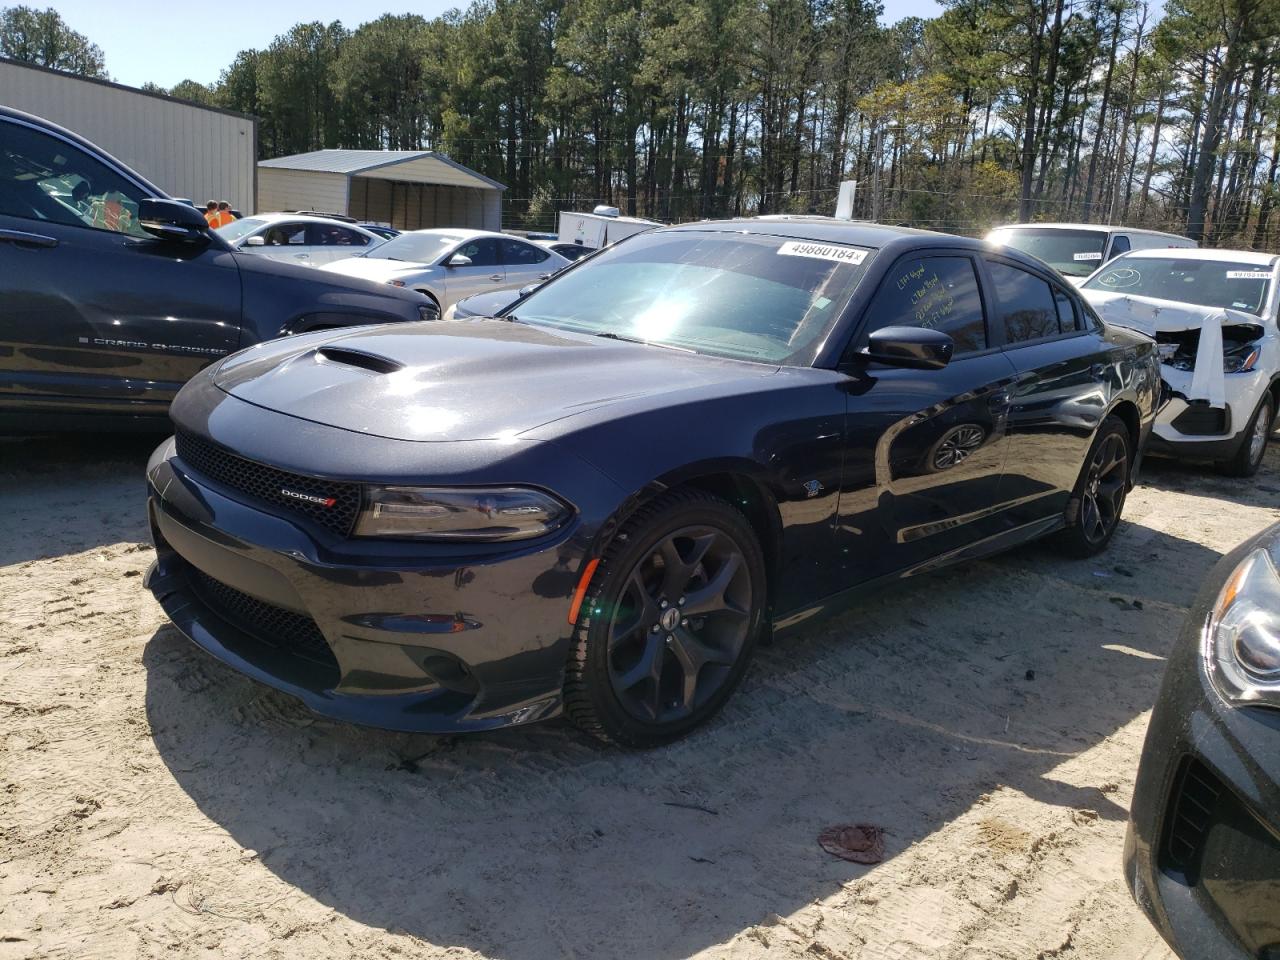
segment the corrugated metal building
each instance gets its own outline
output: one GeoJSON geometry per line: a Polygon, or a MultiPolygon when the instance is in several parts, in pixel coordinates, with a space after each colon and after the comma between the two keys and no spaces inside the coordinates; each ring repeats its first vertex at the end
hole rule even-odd
{"type": "Polygon", "coordinates": [[[339,150],[328,149],[259,162],[259,211],[308,210],[342,214],[361,220],[386,223],[403,230],[437,227],[465,227],[495,230],[501,229],[501,197],[505,186],[434,151],[339,150]]]}
{"type": "Polygon", "coordinates": [[[0,103],[47,119],[91,140],[173,196],[189,198],[200,204],[209,199],[228,200],[234,208],[248,212],[257,208],[256,187],[257,118],[99,80],[90,79],[0,58],[0,103]]]}

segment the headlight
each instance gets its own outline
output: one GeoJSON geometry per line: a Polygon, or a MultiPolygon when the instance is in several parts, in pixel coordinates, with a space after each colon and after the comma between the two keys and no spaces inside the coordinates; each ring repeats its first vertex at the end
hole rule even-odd
{"type": "Polygon", "coordinates": [[[553,531],[568,521],[574,511],[568,504],[549,494],[535,489],[518,487],[472,488],[425,488],[389,486],[367,488],[365,506],[355,528],[356,536],[471,541],[503,541],[533,538],[553,531]]]}
{"type": "Polygon", "coordinates": [[[1280,579],[1268,553],[1259,549],[1250,553],[1234,570],[1219,594],[1208,626],[1204,655],[1208,675],[1221,694],[1230,701],[1241,703],[1258,703],[1280,707],[1280,579]]]}
{"type": "Polygon", "coordinates": [[[1224,354],[1224,373],[1238,373],[1252,371],[1260,356],[1260,347],[1249,345],[1236,352],[1224,354]]]}
{"type": "Polygon", "coordinates": [[[419,304],[419,311],[420,319],[427,321],[438,321],[440,318],[440,312],[438,307],[435,303],[419,304]]]}

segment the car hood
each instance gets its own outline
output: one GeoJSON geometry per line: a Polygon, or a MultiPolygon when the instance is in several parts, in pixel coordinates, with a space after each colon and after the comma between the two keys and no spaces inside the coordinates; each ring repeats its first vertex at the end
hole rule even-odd
{"type": "Polygon", "coordinates": [[[434,441],[510,439],[554,421],[625,400],[658,403],[675,396],[707,395],[733,386],[755,384],[777,372],[778,367],[712,358],[654,346],[619,342],[504,321],[487,319],[358,328],[347,333],[307,336],[264,344],[226,359],[213,373],[216,386],[237,398],[277,412],[365,434],[403,440],[434,441]]]}
{"type": "Polygon", "coordinates": [[[419,276],[434,269],[428,264],[380,258],[362,257],[353,257],[321,265],[322,270],[349,276],[382,282],[386,282],[410,276],[419,276]]]}

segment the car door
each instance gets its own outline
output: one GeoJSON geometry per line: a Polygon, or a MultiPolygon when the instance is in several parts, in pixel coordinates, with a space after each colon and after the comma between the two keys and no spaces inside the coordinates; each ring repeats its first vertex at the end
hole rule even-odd
{"type": "Polygon", "coordinates": [[[883,277],[864,314],[858,333],[846,352],[844,367],[849,371],[845,461],[839,510],[843,557],[851,583],[924,565],[985,539],[1000,530],[1000,482],[1008,452],[1007,413],[1014,368],[999,347],[991,343],[977,254],[949,249],[917,251],[896,260],[883,277]],[[955,342],[955,356],[944,369],[916,370],[873,363],[858,355],[872,331],[889,326],[924,326],[949,334],[955,342]]]}
{"type": "Polygon", "coordinates": [[[234,254],[213,243],[204,246],[160,240],[142,231],[137,222],[138,203],[151,193],[127,171],[36,124],[0,118],[0,407],[7,411],[59,413],[85,411],[137,414],[162,413],[178,387],[204,366],[236,348],[240,330],[240,278],[234,254]]]}
{"type": "Polygon", "coordinates": [[[446,261],[445,290],[446,302],[441,303],[442,310],[461,299],[480,293],[502,289],[506,283],[506,273],[501,261],[500,238],[492,237],[480,237],[461,243],[446,261]],[[464,265],[456,265],[450,261],[459,254],[471,261],[464,265]]]}
{"type": "Polygon", "coordinates": [[[371,239],[365,234],[337,224],[312,223],[307,226],[306,238],[311,265],[319,265],[359,255],[368,248],[371,239]]]}
{"type": "MultiPolygon", "coordinates": [[[[508,238],[503,240],[501,244],[506,277],[505,284],[509,287],[519,288],[532,283],[539,283],[546,280],[555,272],[556,266],[548,261],[553,261],[553,254],[546,248],[520,240],[508,238]]],[[[557,265],[562,262],[557,255],[554,259],[557,265]]]]}
{"type": "Polygon", "coordinates": [[[1013,525],[1045,521],[1063,514],[1094,435],[1108,409],[1111,384],[1119,385],[1128,379],[1125,349],[1104,339],[1072,292],[1047,272],[993,255],[984,258],[993,293],[994,332],[1017,374],[1011,389],[1008,425],[1011,448],[1002,483],[1001,499],[1010,504],[1007,521],[1013,525]]]}

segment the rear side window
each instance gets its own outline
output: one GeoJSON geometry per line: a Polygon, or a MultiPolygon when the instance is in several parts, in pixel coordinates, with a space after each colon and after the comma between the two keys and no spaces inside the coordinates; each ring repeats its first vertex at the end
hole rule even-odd
{"type": "Polygon", "coordinates": [[[1132,248],[1129,237],[1124,235],[1117,235],[1113,238],[1109,256],[1114,257],[1124,253],[1129,252],[1132,248]]]}
{"type": "Polygon", "coordinates": [[[1057,335],[1059,331],[1059,307],[1050,284],[1036,275],[1002,262],[987,261],[995,288],[997,321],[1003,329],[1005,342],[1010,345],[1057,335]]]}
{"type": "Polygon", "coordinates": [[[973,261],[967,257],[927,257],[906,258],[897,262],[877,291],[868,310],[868,321],[863,337],[876,330],[890,326],[914,326],[938,330],[952,337],[957,355],[986,349],[987,341],[981,295],[973,261]]]}

